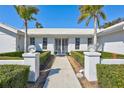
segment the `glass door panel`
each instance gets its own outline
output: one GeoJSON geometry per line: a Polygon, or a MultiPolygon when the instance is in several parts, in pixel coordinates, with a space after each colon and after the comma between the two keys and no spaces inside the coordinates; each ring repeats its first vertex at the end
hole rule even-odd
{"type": "Polygon", "coordinates": [[[64,38],[62,40],[62,54],[66,54],[68,51],[68,39],[64,38]]]}
{"type": "Polygon", "coordinates": [[[57,54],[61,54],[61,39],[57,38],[56,40],[55,38],[55,51],[57,54]]]}

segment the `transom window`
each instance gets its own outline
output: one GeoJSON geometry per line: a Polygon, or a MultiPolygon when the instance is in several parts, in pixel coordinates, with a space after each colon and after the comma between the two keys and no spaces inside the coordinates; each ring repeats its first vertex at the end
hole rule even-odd
{"type": "Polygon", "coordinates": [[[35,45],[35,38],[34,37],[30,37],[30,45],[35,45]]]}
{"type": "Polygon", "coordinates": [[[75,38],[75,49],[80,49],[80,38],[75,38]]]}
{"type": "Polygon", "coordinates": [[[93,39],[92,38],[88,38],[88,45],[92,45],[93,43],[93,39]]]}
{"type": "Polygon", "coordinates": [[[43,49],[47,49],[47,38],[45,38],[47,37],[43,38],[43,49]]]}

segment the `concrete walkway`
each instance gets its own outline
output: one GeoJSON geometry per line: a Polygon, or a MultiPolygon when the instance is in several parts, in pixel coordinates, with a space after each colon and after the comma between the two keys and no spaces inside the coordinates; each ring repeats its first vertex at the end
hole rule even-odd
{"type": "Polygon", "coordinates": [[[71,66],[71,65],[68,60],[66,56],[60,57],[57,56],[55,59],[55,60],[51,68],[50,72],[44,85],[44,88],[81,88],[81,86],[71,66]]]}

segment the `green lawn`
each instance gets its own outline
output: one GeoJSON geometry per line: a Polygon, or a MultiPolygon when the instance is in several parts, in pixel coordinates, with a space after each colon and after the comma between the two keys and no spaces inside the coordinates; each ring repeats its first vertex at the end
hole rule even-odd
{"type": "Polygon", "coordinates": [[[19,57],[14,57],[4,56],[0,56],[0,60],[23,60],[23,58],[19,57]]]}
{"type": "MultiPolygon", "coordinates": [[[[108,59],[112,59],[113,58],[113,54],[108,52],[101,52],[101,58],[108,59]]],[[[119,54],[115,54],[117,55],[117,59],[123,59],[124,57],[124,55],[119,54]]]]}
{"type": "Polygon", "coordinates": [[[4,53],[0,53],[0,60],[23,60],[22,54],[24,53],[20,51],[15,51],[17,52],[12,52],[4,53]]]}

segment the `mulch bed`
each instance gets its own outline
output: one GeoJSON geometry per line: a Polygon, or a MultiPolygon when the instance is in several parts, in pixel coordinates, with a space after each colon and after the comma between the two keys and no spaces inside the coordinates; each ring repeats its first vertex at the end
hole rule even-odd
{"type": "Polygon", "coordinates": [[[32,83],[31,82],[27,84],[27,88],[43,88],[44,84],[49,73],[51,67],[54,61],[54,56],[51,56],[47,61],[45,65],[41,65],[40,68],[40,75],[37,81],[38,82],[32,83]]]}
{"type": "MultiPolygon", "coordinates": [[[[98,87],[97,82],[93,81],[95,82],[90,82],[84,77],[84,73],[83,72],[83,77],[79,78],[80,77],[77,77],[80,82],[80,85],[81,83],[82,87],[87,88],[97,88],[98,87]]],[[[69,61],[72,66],[75,73],[75,74],[79,73],[80,70],[84,68],[75,60],[75,59],[70,56],[67,56],[67,57],[69,61]]]]}

